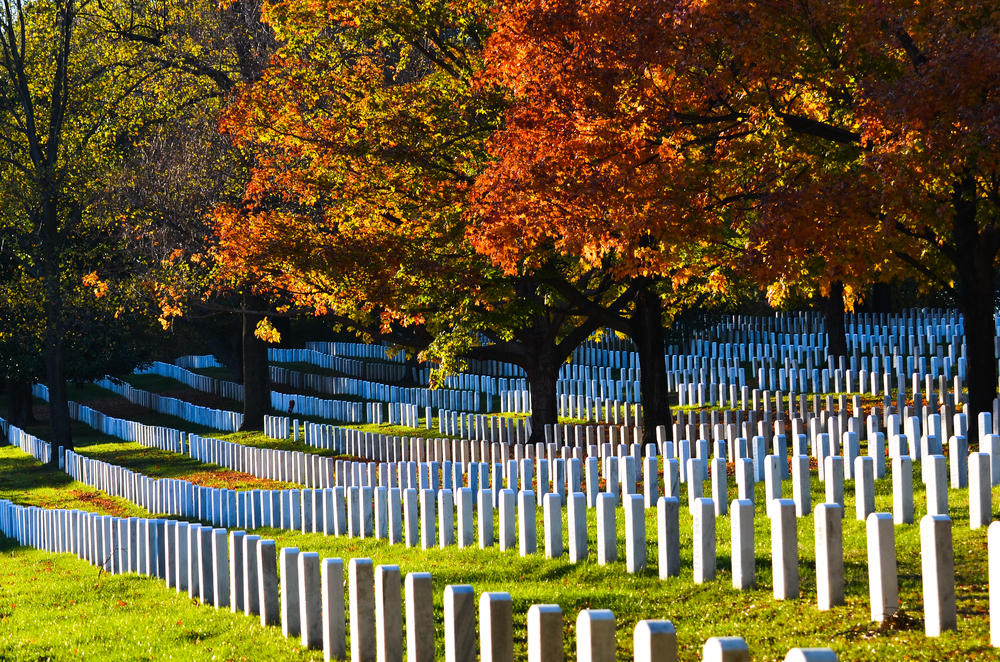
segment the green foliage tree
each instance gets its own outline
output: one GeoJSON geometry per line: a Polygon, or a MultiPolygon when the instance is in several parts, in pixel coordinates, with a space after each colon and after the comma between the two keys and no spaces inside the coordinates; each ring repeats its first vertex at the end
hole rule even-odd
{"type": "MultiPolygon", "coordinates": [[[[128,12],[128,7],[108,6],[88,0],[46,0],[24,4],[18,0],[5,0],[0,3],[0,162],[4,175],[2,184],[3,207],[0,228],[8,291],[16,292],[24,306],[21,317],[38,321],[27,334],[10,340],[23,349],[39,345],[44,359],[44,380],[49,387],[51,439],[55,450],[72,447],[66,383],[74,375],[83,378],[105,360],[137,358],[103,335],[108,319],[126,337],[136,329],[124,319],[144,309],[140,301],[147,291],[139,282],[144,270],[127,255],[115,254],[131,228],[126,219],[99,206],[108,188],[107,178],[144,123],[154,122],[201,95],[196,86],[171,87],[168,70],[158,61],[154,47],[117,38],[109,29],[116,12],[128,12]],[[70,348],[88,353],[82,364],[70,348]],[[80,305],[82,297],[92,303],[100,300],[100,305],[80,305]]],[[[53,452],[53,463],[61,453],[53,452]]]]}

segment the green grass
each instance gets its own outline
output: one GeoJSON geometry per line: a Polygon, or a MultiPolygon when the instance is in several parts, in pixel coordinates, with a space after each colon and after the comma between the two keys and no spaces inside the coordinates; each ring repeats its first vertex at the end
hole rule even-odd
{"type": "Polygon", "coordinates": [[[323,660],[322,651],[304,651],[297,638],[284,639],[279,628],[260,626],[258,620],[203,606],[183,595],[167,589],[162,581],[135,575],[111,575],[99,573],[96,568],[70,554],[53,554],[17,546],[15,541],[0,537],[0,659],[13,662],[48,660],[144,660],[159,659],[194,660],[275,660],[284,659],[323,660]]]}
{"type": "Polygon", "coordinates": [[[196,368],[188,368],[189,371],[194,373],[203,375],[214,378],[221,381],[234,381],[232,372],[227,368],[223,366],[218,367],[196,368]]]}
{"type": "MultiPolygon", "coordinates": [[[[556,603],[564,608],[566,659],[575,657],[575,620],[580,608],[610,608],[616,615],[619,660],[631,660],[632,630],[639,619],[670,618],[677,626],[682,660],[698,660],[704,640],[712,636],[742,636],[748,640],[753,660],[781,660],[789,648],[800,646],[832,646],[844,660],[919,659],[996,659],[988,644],[986,532],[968,530],[968,490],[950,490],[958,591],[959,631],[932,639],[923,635],[919,523],[895,527],[902,616],[889,628],[878,628],[869,619],[865,524],[854,519],[853,482],[847,481],[844,545],[847,604],[825,613],[815,607],[815,565],[812,515],[798,520],[801,599],[774,601],[771,590],[770,527],[758,504],[755,522],[757,589],[741,593],[731,588],[729,515],[717,521],[718,579],[699,586],[692,582],[692,529],[685,490],[681,497],[681,577],[658,580],[655,509],[646,513],[648,571],[632,575],[624,571],[624,515],[617,511],[619,563],[597,566],[594,512],[588,512],[590,558],[579,564],[569,564],[566,556],[552,560],[494,549],[410,549],[381,542],[263,529],[259,534],[325,557],[371,557],[376,564],[398,564],[403,572],[431,572],[434,576],[439,658],[443,657],[442,592],[446,584],[471,584],[478,594],[484,591],[508,591],[514,599],[516,660],[525,660],[525,618],[530,604],[556,603]]],[[[258,660],[282,656],[277,630],[262,632],[248,620],[190,606],[190,601],[165,594],[160,584],[136,577],[104,578],[102,586],[125,591],[106,604],[96,580],[78,581],[95,570],[67,556],[20,550],[0,557],[0,572],[35,583],[28,598],[8,581],[2,604],[21,604],[41,622],[58,622],[65,617],[68,587],[57,584],[61,572],[84,588],[73,617],[83,613],[88,623],[100,624],[101,631],[123,627],[137,634],[150,629],[166,639],[152,651],[163,658],[184,640],[191,646],[185,657],[195,658],[208,648],[221,659],[239,659],[238,641],[224,632],[254,630],[240,639],[261,641],[258,660]],[[179,620],[197,630],[198,645],[161,624],[179,620]],[[60,571],[31,581],[30,574],[47,561],[60,571]]],[[[1,616],[8,632],[3,659],[63,659],[75,648],[104,657],[111,640],[94,634],[86,624],[53,640],[15,619],[26,616],[13,609],[1,616]]],[[[13,448],[0,449],[0,495],[19,492],[48,500],[49,507],[81,507],[55,494],[69,492],[66,476],[42,469],[32,478],[21,478],[23,468],[7,460],[10,453],[25,457],[13,448]],[[41,478],[45,486],[32,488],[41,478]]],[[[891,480],[877,481],[876,510],[891,513],[891,480]]],[[[147,638],[129,633],[121,644],[124,657],[138,657],[147,638]]],[[[925,496],[917,465],[914,478],[916,520],[926,513],[925,496]]],[[[812,505],[823,502],[823,486],[813,477],[812,505]]],[[[539,550],[543,549],[542,509],[538,511],[539,550]]],[[[784,497],[790,497],[791,482],[784,482],[784,497]]],[[[764,486],[757,485],[756,496],[760,505],[764,486]]],[[[730,480],[729,498],[735,498],[735,487],[730,480]]],[[[1000,502],[999,488],[994,490],[994,503],[1000,502]]]]}
{"type": "MultiPolygon", "coordinates": [[[[618,660],[631,660],[632,634],[638,619],[670,619],[677,626],[681,660],[699,660],[704,641],[711,636],[743,636],[749,643],[752,660],[782,660],[791,647],[831,646],[843,660],[942,659],[996,659],[988,643],[986,530],[968,530],[967,490],[950,491],[960,630],[930,639],[923,632],[919,518],[926,513],[924,490],[917,473],[914,480],[916,524],[895,527],[902,616],[891,627],[879,628],[869,618],[866,535],[864,522],[855,521],[853,480],[847,482],[844,539],[847,604],[823,613],[816,608],[816,592],[813,515],[797,520],[801,599],[777,602],[772,596],[770,525],[762,511],[763,483],[756,487],[755,537],[757,589],[743,592],[731,588],[730,516],[717,518],[717,580],[695,586],[692,577],[692,520],[688,513],[686,493],[681,498],[681,577],[662,581],[657,577],[656,510],[646,511],[648,571],[630,575],[625,572],[624,515],[617,510],[618,562],[604,567],[596,564],[595,511],[588,511],[590,557],[584,563],[570,564],[565,556],[549,561],[540,554],[522,559],[516,551],[447,548],[426,550],[392,546],[383,541],[342,538],[267,529],[260,534],[277,539],[279,545],[320,552],[321,557],[371,557],[376,564],[399,564],[402,573],[421,571],[433,573],[438,624],[438,657],[443,658],[442,595],[445,584],[472,584],[476,591],[507,591],[514,600],[515,658],[526,660],[525,635],[527,608],[533,604],[560,604],[564,613],[566,659],[575,659],[575,619],[582,608],[608,608],[616,614],[618,660]]],[[[877,482],[876,511],[891,512],[891,481],[877,482]]],[[[813,477],[813,507],[824,500],[823,486],[813,477]]],[[[542,510],[538,509],[538,550],[544,550],[542,510]]],[[[784,481],[784,496],[790,499],[791,481],[784,481]]],[[[735,498],[735,487],[730,479],[729,498],[735,498]]],[[[999,487],[994,490],[994,503],[1000,496],[999,487]]],[[[563,538],[568,531],[563,517],[563,538]]]]}
{"type": "MultiPolygon", "coordinates": [[[[813,516],[797,519],[801,599],[776,602],[771,594],[770,527],[759,504],[755,520],[757,589],[741,593],[731,588],[729,515],[717,521],[718,578],[703,585],[692,584],[692,530],[685,491],[681,497],[681,577],[660,581],[656,574],[656,511],[646,513],[648,571],[627,575],[623,561],[603,567],[596,564],[596,537],[593,512],[588,512],[590,559],[573,565],[564,557],[548,561],[539,554],[523,559],[514,551],[467,549],[408,549],[383,542],[268,530],[259,533],[278,540],[278,544],[345,558],[370,557],[378,564],[398,564],[403,572],[424,571],[434,574],[439,658],[443,657],[442,592],[446,584],[469,583],[479,592],[494,590],[511,592],[514,602],[516,659],[525,660],[525,617],[530,604],[557,603],[564,609],[566,658],[575,657],[575,619],[580,608],[609,608],[616,614],[619,660],[631,660],[632,631],[638,619],[668,618],[678,627],[681,660],[698,660],[704,640],[711,636],[743,636],[749,643],[753,660],[781,660],[789,648],[800,646],[832,646],[843,660],[893,660],[996,659],[989,642],[986,530],[968,530],[968,490],[949,490],[955,551],[959,631],[930,639],[923,635],[919,519],[927,513],[919,463],[914,463],[915,524],[895,527],[902,616],[889,627],[877,627],[869,619],[865,524],[854,519],[854,482],[845,484],[844,548],[847,604],[825,613],[816,608],[813,516]]],[[[26,613],[44,623],[65,619],[67,591],[92,584],[68,582],[64,588],[37,567],[48,562],[70,577],[79,562],[67,556],[20,550],[0,556],[0,573],[15,579],[1,582],[0,619],[4,624],[3,659],[63,659],[76,648],[90,655],[136,657],[144,654],[142,633],[159,628],[153,653],[196,659],[210,648],[217,659],[239,659],[237,648],[243,641],[263,641],[252,650],[253,658],[270,659],[289,655],[297,642],[282,640],[276,629],[264,631],[246,619],[197,608],[171,595],[154,604],[163,590],[159,583],[133,577],[103,579],[105,585],[131,591],[124,607],[102,605],[100,595],[77,599],[85,621],[100,624],[100,635],[80,623],[77,630],[56,634],[30,627],[26,613]],[[192,618],[207,619],[195,636],[173,632],[162,623],[193,623],[192,618]],[[130,630],[116,649],[115,644],[114,628],[130,630]],[[226,635],[244,628],[253,630],[242,638],[226,635]],[[30,605],[30,610],[6,609],[6,604],[30,605]],[[32,587],[27,598],[20,593],[22,584],[32,587]],[[185,609],[193,615],[173,618],[185,609]]],[[[47,469],[10,447],[0,448],[0,496],[25,504],[107,511],[74,491],[90,489],[47,469]]],[[[876,482],[876,511],[891,512],[891,479],[876,482]]],[[[129,459],[120,442],[111,442],[120,463],[140,460],[147,469],[155,456],[129,459]]],[[[84,452],[104,452],[98,439],[88,446],[84,429],[76,436],[84,452]]],[[[245,443],[273,447],[287,443],[246,434],[245,443]]],[[[624,520],[618,510],[618,557],[624,560],[624,520]]],[[[823,486],[812,477],[812,506],[823,501],[823,486]]],[[[539,549],[543,548],[541,509],[537,526],[539,549]]],[[[138,514],[138,509],[122,501],[123,514],[138,514]]],[[[358,426],[389,433],[389,426],[358,426]]],[[[784,497],[791,497],[791,481],[784,482],[784,497]]],[[[993,489],[993,503],[1000,504],[1000,488],[993,489]]],[[[412,430],[400,428],[400,436],[414,436],[412,430]]],[[[757,485],[758,504],[763,497],[763,485],[757,485]]],[[[730,480],[729,499],[735,498],[735,487],[730,480]]],[[[159,470],[184,472],[180,465],[159,470]]],[[[95,572],[84,563],[80,574],[95,572]]]]}
{"type": "Polygon", "coordinates": [[[48,508],[76,509],[108,515],[125,516],[144,516],[145,511],[124,499],[109,496],[105,493],[74,480],[64,473],[44,466],[29,455],[12,446],[0,444],[0,499],[5,499],[20,505],[48,508]]]}
{"type": "MultiPolygon", "coordinates": [[[[173,378],[150,373],[139,375],[130,375],[120,378],[135,388],[145,390],[154,393],[185,391],[195,394],[202,394],[203,392],[173,378]]],[[[242,403],[236,400],[222,398],[229,408],[236,410],[242,409],[242,403]]]]}
{"type": "MultiPolygon", "coordinates": [[[[161,413],[135,405],[135,413],[130,413],[125,418],[145,425],[167,427],[204,436],[210,436],[220,432],[214,428],[189,422],[179,417],[161,413]]],[[[124,397],[111,391],[92,384],[81,386],[70,385],[68,389],[68,399],[87,406],[96,401],[103,401],[119,399],[123,402],[127,402],[124,397]]],[[[180,388],[167,390],[174,390],[187,389],[184,385],[174,380],[169,380],[180,388]]],[[[47,402],[36,399],[34,405],[47,406],[47,402]]],[[[160,378],[165,380],[169,378],[160,378]]]]}

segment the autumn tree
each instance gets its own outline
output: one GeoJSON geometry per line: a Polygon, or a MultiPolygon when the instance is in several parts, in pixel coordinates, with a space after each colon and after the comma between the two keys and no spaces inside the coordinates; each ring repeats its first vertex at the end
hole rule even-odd
{"type": "Polygon", "coordinates": [[[703,5],[693,22],[711,26],[733,55],[734,66],[728,74],[746,90],[746,111],[774,136],[776,148],[760,167],[777,174],[751,224],[754,251],[775,277],[771,281],[776,294],[819,273],[830,282],[840,280],[851,295],[859,291],[858,284],[900,276],[916,277],[927,287],[940,288],[952,296],[964,316],[968,350],[968,385],[971,414],[990,410],[997,391],[993,317],[997,258],[1000,242],[996,117],[998,113],[996,83],[1000,70],[1000,7],[986,1],[957,5],[941,2],[886,1],[873,3],[847,1],[703,5]]]}
{"type": "MultiPolygon", "coordinates": [[[[604,309],[591,303],[592,313],[608,325],[631,335],[640,355],[646,442],[654,441],[656,426],[670,424],[664,356],[664,317],[689,297],[685,290],[696,283],[705,291],[725,291],[727,270],[740,255],[740,237],[729,227],[725,210],[755,195],[757,180],[745,176],[729,145],[744,135],[745,118],[734,108],[730,90],[713,86],[711,74],[729,64],[724,53],[703,50],[706,39],[675,29],[685,3],[602,3],[570,0],[546,3],[516,2],[501,9],[488,50],[488,79],[512,91],[513,104],[490,148],[494,161],[476,182],[476,223],[471,233],[474,244],[510,272],[529,269],[551,250],[605,273],[631,295],[627,308],[604,309]]],[[[566,283],[551,282],[569,299],[583,307],[586,301],[566,283]]]]}
{"type": "Polygon", "coordinates": [[[467,2],[421,7],[330,1],[318,7],[286,3],[269,4],[264,12],[282,44],[272,65],[258,82],[245,88],[222,125],[238,143],[253,151],[256,164],[243,204],[220,206],[216,213],[219,261],[236,277],[248,273],[289,300],[288,311],[307,308],[374,339],[401,343],[440,361],[445,370],[460,369],[462,357],[495,359],[520,365],[527,372],[537,404],[534,418],[536,435],[556,419],[555,380],[566,357],[596,326],[550,287],[526,276],[504,276],[468,242],[466,210],[469,189],[486,158],[485,141],[498,126],[505,96],[477,80],[483,45],[488,35],[489,2],[467,2]]]}

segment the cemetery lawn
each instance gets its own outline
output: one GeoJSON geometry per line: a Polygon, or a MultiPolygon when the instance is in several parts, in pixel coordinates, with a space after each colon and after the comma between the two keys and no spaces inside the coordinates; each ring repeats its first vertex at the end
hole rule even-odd
{"type": "Polygon", "coordinates": [[[13,662],[44,660],[163,660],[276,660],[280,659],[323,660],[322,651],[304,651],[297,638],[284,639],[280,628],[260,626],[257,620],[199,605],[193,600],[166,588],[164,582],[134,575],[108,575],[70,554],[53,554],[18,546],[15,540],[0,537],[0,659],[13,662]]]}
{"type": "MultiPolygon", "coordinates": [[[[82,423],[74,421],[71,426],[76,453],[134,471],[153,478],[168,478],[188,480],[200,485],[240,490],[255,489],[284,489],[301,487],[296,484],[258,478],[249,474],[231,471],[214,464],[202,463],[188,456],[142,445],[136,442],[126,442],[102,433],[82,423]]],[[[29,426],[25,431],[46,441],[50,430],[47,425],[29,426]]],[[[257,437],[265,439],[261,433],[252,433],[257,437]]]]}
{"type": "MultiPolygon", "coordinates": [[[[131,516],[149,516],[144,510],[122,498],[112,497],[101,491],[74,480],[61,471],[44,466],[30,455],[13,446],[0,443],[0,499],[6,499],[15,504],[48,508],[66,508],[122,517],[131,516]]],[[[5,584],[0,579],[0,587],[5,584]]]]}
{"type": "Polygon", "coordinates": [[[185,368],[194,373],[210,377],[222,381],[234,381],[233,374],[228,368],[220,366],[221,367],[191,368],[185,368]]]}
{"type": "MultiPolygon", "coordinates": [[[[633,628],[640,619],[670,619],[677,626],[680,660],[699,661],[704,640],[713,636],[742,636],[748,641],[753,661],[782,660],[791,647],[832,647],[844,661],[997,659],[989,644],[986,529],[968,530],[968,490],[949,490],[953,526],[959,630],[935,639],[924,636],[919,520],[926,512],[925,492],[915,465],[915,524],[895,526],[901,613],[882,628],[869,619],[866,526],[855,518],[853,481],[846,481],[846,515],[843,523],[847,604],[823,613],[816,608],[814,515],[797,519],[801,598],[777,602],[772,594],[770,524],[761,511],[764,484],[757,484],[755,525],[757,590],[741,592],[731,588],[729,514],[717,519],[717,579],[699,586],[692,582],[692,519],[688,513],[686,493],[681,494],[681,577],[661,581],[657,574],[656,510],[646,511],[648,571],[629,575],[625,568],[625,538],[623,510],[617,510],[618,562],[607,566],[597,566],[594,510],[588,511],[590,557],[577,565],[569,562],[566,553],[557,560],[544,559],[542,508],[538,508],[538,554],[522,559],[516,550],[457,548],[424,550],[376,541],[265,529],[256,533],[277,540],[278,544],[345,560],[356,557],[371,557],[375,564],[397,564],[403,572],[431,572],[434,580],[438,659],[443,659],[442,593],[446,584],[472,584],[477,594],[487,591],[509,591],[514,602],[515,659],[526,660],[526,615],[531,604],[559,604],[564,612],[566,660],[576,659],[575,619],[581,608],[610,608],[616,615],[618,660],[631,661],[633,628]]],[[[876,512],[892,512],[891,479],[876,482],[876,512]]],[[[824,501],[823,486],[813,474],[812,507],[824,501]]],[[[785,498],[791,498],[791,480],[784,481],[785,498]]],[[[993,491],[994,505],[1000,500],[1000,486],[993,491]]],[[[736,498],[735,487],[730,479],[730,499],[736,498]]],[[[564,551],[567,528],[563,517],[564,551]]]]}
{"type": "MultiPolygon", "coordinates": [[[[95,408],[106,413],[147,425],[167,427],[207,437],[221,439],[250,446],[283,450],[295,450],[327,456],[337,455],[329,450],[316,448],[292,441],[271,439],[258,432],[241,432],[229,433],[205,426],[189,422],[174,416],[159,413],[143,407],[129,403],[124,397],[92,384],[80,387],[70,384],[69,389],[69,399],[89,406],[99,403],[95,408]],[[112,413],[116,407],[125,407],[129,411],[118,414],[112,413]]],[[[300,420],[300,426],[306,421],[314,423],[347,427],[364,431],[411,438],[459,438],[439,433],[437,417],[432,420],[432,429],[426,429],[424,424],[417,429],[387,424],[361,424],[338,422],[316,416],[304,416],[293,413],[291,418],[300,420]]],[[[197,397],[207,395],[171,378],[151,374],[129,376],[124,380],[136,387],[155,393],[170,393],[175,397],[184,389],[192,395],[191,401],[197,401],[197,397]]],[[[354,396],[342,396],[317,393],[316,397],[362,402],[361,398],[354,396]]],[[[225,399],[226,410],[242,412],[242,403],[225,399]]],[[[47,425],[29,431],[40,439],[47,430],[47,425]]],[[[36,398],[33,404],[37,407],[47,407],[47,402],[36,398]]],[[[526,418],[524,414],[495,414],[493,415],[526,418]]],[[[286,412],[271,410],[272,415],[287,416],[286,412]]]]}

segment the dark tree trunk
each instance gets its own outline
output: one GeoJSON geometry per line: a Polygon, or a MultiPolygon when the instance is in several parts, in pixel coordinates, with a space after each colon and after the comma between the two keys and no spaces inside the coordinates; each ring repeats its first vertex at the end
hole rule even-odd
{"type": "Polygon", "coordinates": [[[49,398],[50,421],[51,465],[58,466],[59,458],[59,448],[70,450],[74,449],[71,430],[71,421],[68,409],[68,396],[66,376],[65,350],[62,338],[56,336],[54,330],[50,330],[47,335],[45,351],[46,369],[46,376],[49,398]]]}
{"type": "Polygon", "coordinates": [[[73,450],[73,444],[68,404],[63,318],[63,305],[61,285],[61,265],[58,251],[59,235],[58,209],[54,198],[49,198],[43,208],[41,226],[45,298],[43,309],[45,314],[44,348],[46,368],[46,384],[49,390],[51,466],[59,467],[59,448],[73,450]]]}
{"type": "Polygon", "coordinates": [[[278,347],[283,348],[289,348],[293,347],[291,335],[291,318],[282,316],[280,317],[272,317],[271,322],[274,329],[278,332],[280,339],[278,343],[278,347]]]}
{"type": "Polygon", "coordinates": [[[876,314],[892,314],[892,286],[888,283],[878,282],[873,285],[872,292],[872,312],[876,314]]]}
{"type": "MultiPolygon", "coordinates": [[[[997,392],[997,362],[995,358],[994,341],[995,336],[992,305],[963,306],[967,347],[967,364],[966,379],[968,388],[970,415],[967,420],[970,448],[977,445],[980,438],[978,427],[978,414],[982,412],[992,412],[992,404],[997,392]]],[[[991,298],[993,288],[991,283],[988,294],[991,298]]]]}
{"type": "Polygon", "coordinates": [[[406,351],[405,370],[402,379],[397,382],[401,386],[412,386],[417,384],[415,377],[415,371],[419,370],[419,362],[417,358],[417,351],[416,348],[406,351]]]}
{"type": "Polygon", "coordinates": [[[243,383],[243,344],[242,340],[243,330],[243,316],[237,313],[233,313],[228,316],[230,323],[220,328],[214,333],[208,337],[208,348],[217,361],[227,368],[230,372],[232,381],[239,383],[243,383]]]}
{"type": "MultiPolygon", "coordinates": [[[[263,430],[264,416],[271,411],[270,386],[267,343],[255,335],[256,326],[264,316],[243,313],[243,341],[244,407],[241,431],[263,430]]],[[[260,310],[264,304],[256,298],[248,297],[247,308],[260,310]]]]}
{"type": "Polygon", "coordinates": [[[826,331],[828,335],[828,353],[836,357],[847,356],[847,349],[843,293],[845,288],[841,281],[836,281],[831,284],[829,296],[822,298],[821,305],[824,316],[826,331]]]}
{"type": "Polygon", "coordinates": [[[978,413],[992,411],[992,404],[997,395],[997,360],[995,354],[994,301],[997,270],[994,264],[1000,245],[1000,230],[991,225],[981,231],[976,220],[976,183],[969,179],[954,188],[953,203],[955,209],[953,261],[959,276],[962,291],[956,298],[964,318],[967,346],[967,362],[966,381],[968,388],[970,415],[967,420],[970,449],[980,438],[978,427],[978,413]]]}
{"type": "Polygon", "coordinates": [[[659,296],[653,289],[650,283],[638,288],[632,320],[632,339],[636,346],[640,362],[640,383],[643,419],[643,444],[656,443],[656,427],[663,425],[667,431],[667,439],[671,439],[672,431],[668,384],[664,351],[664,333],[662,321],[662,304],[659,296]]]}
{"type": "Polygon", "coordinates": [[[232,362],[226,364],[229,368],[234,380],[238,383],[244,383],[245,378],[244,371],[244,364],[245,356],[243,336],[244,336],[245,316],[241,315],[237,315],[230,335],[231,339],[231,350],[232,362]]]}
{"type": "Polygon", "coordinates": [[[524,367],[531,390],[531,420],[532,432],[528,441],[533,444],[545,442],[545,425],[558,425],[558,408],[556,390],[559,371],[565,357],[559,356],[553,348],[548,351],[543,349],[530,352],[524,367]]]}
{"type": "Polygon", "coordinates": [[[8,407],[8,419],[11,424],[22,429],[38,423],[33,414],[32,401],[32,382],[27,379],[15,379],[7,378],[5,385],[8,407]]]}
{"type": "MultiPolygon", "coordinates": [[[[597,318],[587,317],[577,326],[560,338],[560,330],[567,321],[563,315],[552,316],[543,314],[532,317],[530,322],[515,332],[513,340],[496,337],[492,346],[476,348],[469,352],[468,357],[483,360],[495,360],[512,363],[522,368],[530,385],[531,397],[531,432],[529,443],[545,442],[545,426],[559,424],[559,415],[556,388],[560,370],[566,360],[578,346],[600,326],[597,318]]],[[[524,282],[520,297],[536,297],[537,284],[524,282]]]]}

